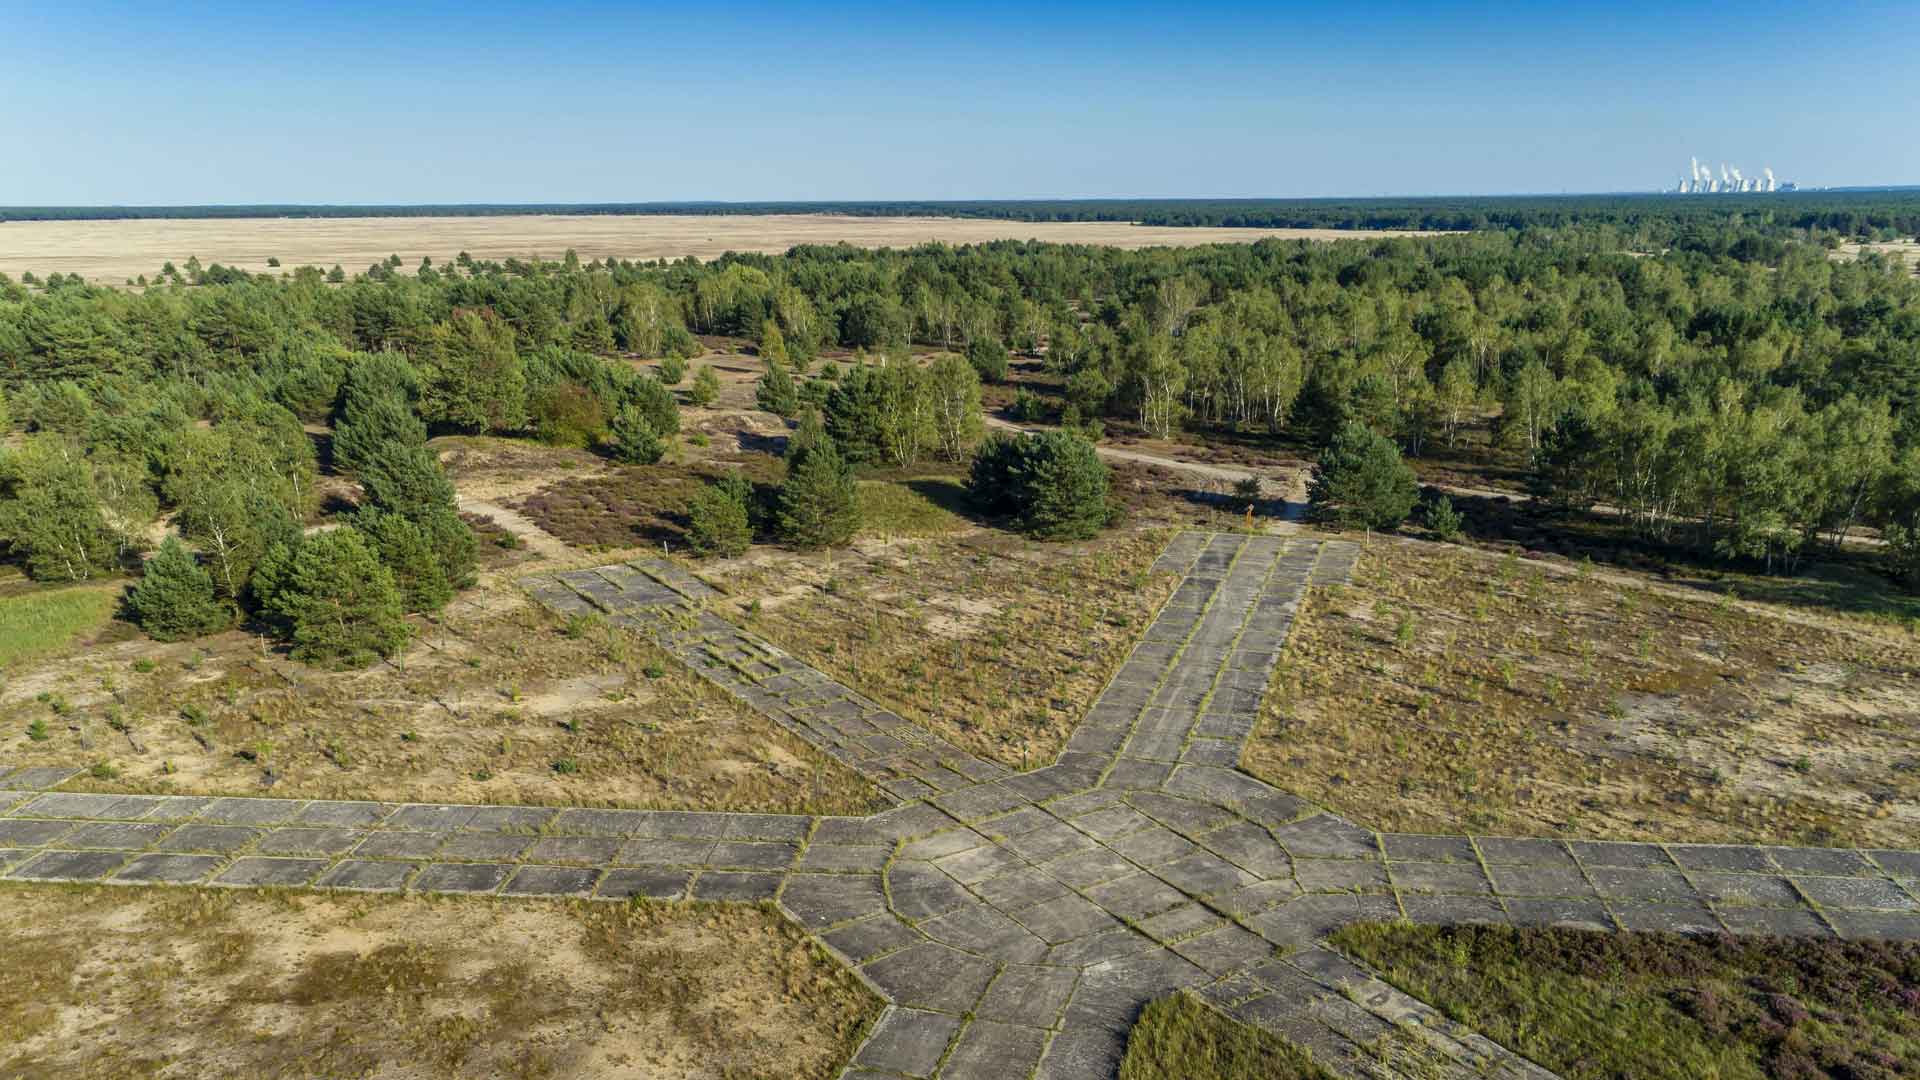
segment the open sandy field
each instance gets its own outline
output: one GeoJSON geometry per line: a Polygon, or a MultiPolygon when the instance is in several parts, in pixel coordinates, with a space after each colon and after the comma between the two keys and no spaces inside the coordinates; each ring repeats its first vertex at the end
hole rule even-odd
{"type": "Polygon", "coordinates": [[[1834,258],[1847,259],[1857,258],[1867,250],[1904,260],[1916,275],[1920,275],[1920,239],[1907,238],[1890,242],[1854,243],[1842,244],[1834,253],[1834,258]]]}
{"type": "Polygon", "coordinates": [[[998,220],[816,215],[709,216],[705,215],[604,216],[533,216],[212,220],[202,219],[0,223],[0,271],[17,278],[22,272],[76,274],[109,285],[143,274],[152,275],[168,260],[181,264],[190,256],[252,271],[266,271],[268,257],[277,257],[286,269],[308,264],[359,271],[395,253],[414,266],[424,254],[442,263],[463,250],[477,258],[557,257],[571,247],[583,259],[714,258],[729,251],[782,252],[795,245],[844,242],[868,247],[907,246],[935,240],[958,244],[1007,239],[1030,239],[1136,248],[1254,241],[1268,237],[1327,240],[1383,235],[1324,229],[1194,228],[1142,226],[1116,222],[1023,222],[998,220]]]}

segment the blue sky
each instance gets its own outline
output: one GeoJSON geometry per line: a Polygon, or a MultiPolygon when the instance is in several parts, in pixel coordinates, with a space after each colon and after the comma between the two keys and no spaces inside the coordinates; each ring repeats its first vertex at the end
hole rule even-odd
{"type": "Polygon", "coordinates": [[[1625,190],[1671,185],[1692,154],[1815,185],[1920,183],[1920,4],[1451,4],[899,4],[803,6],[551,4],[47,4],[0,0],[0,204],[347,203],[1191,196],[1300,196],[1625,190]]]}

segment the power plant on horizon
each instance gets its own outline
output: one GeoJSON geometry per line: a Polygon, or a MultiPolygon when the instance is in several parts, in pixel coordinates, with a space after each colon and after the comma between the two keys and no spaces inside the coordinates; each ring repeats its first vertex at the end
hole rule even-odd
{"type": "Polygon", "coordinates": [[[1690,175],[1680,179],[1674,193],[1691,194],[1747,193],[1797,190],[1794,183],[1777,181],[1771,168],[1764,168],[1760,178],[1745,178],[1740,169],[1721,164],[1718,178],[1713,175],[1711,166],[1702,166],[1696,156],[1691,161],[1690,175]]]}

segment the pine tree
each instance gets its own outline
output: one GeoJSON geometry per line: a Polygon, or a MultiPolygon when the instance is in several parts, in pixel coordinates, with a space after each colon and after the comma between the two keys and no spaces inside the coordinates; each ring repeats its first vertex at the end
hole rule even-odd
{"type": "Polygon", "coordinates": [[[357,529],[345,527],[303,538],[296,546],[277,545],[256,575],[270,613],[283,617],[296,659],[336,668],[358,667],[398,651],[408,638],[402,598],[392,575],[357,529]]]}
{"type": "Polygon", "coordinates": [[[672,392],[658,379],[648,377],[634,380],[625,387],[623,407],[637,409],[657,436],[665,440],[680,431],[677,401],[672,392]]]}
{"type": "Polygon", "coordinates": [[[986,513],[1013,515],[1018,526],[1047,539],[1089,538],[1109,522],[1112,512],[1108,504],[1109,472],[1089,440],[1075,432],[1055,431],[1033,436],[998,434],[988,439],[975,454],[968,485],[971,497],[986,513]]]}
{"type": "Polygon", "coordinates": [[[349,399],[342,419],[336,427],[333,442],[333,460],[339,469],[359,476],[377,455],[388,448],[425,446],[426,428],[404,397],[396,393],[387,393],[360,395],[350,383],[347,391],[349,399]]]}
{"type": "Polygon", "coordinates": [[[1008,349],[993,337],[982,336],[969,341],[965,357],[983,382],[997,383],[1005,381],[1009,370],[1010,360],[1008,349]]]}
{"type": "Polygon", "coordinates": [[[1314,520],[1346,527],[1385,529],[1397,526],[1410,512],[1418,499],[1418,485],[1412,469],[1404,463],[1394,443],[1356,420],[1343,426],[1316,463],[1309,484],[1309,516],[1314,520]]]}
{"type": "Polygon", "coordinates": [[[452,599],[454,588],[427,532],[412,520],[390,512],[370,510],[355,515],[353,526],[362,533],[383,564],[392,573],[395,585],[399,589],[405,610],[415,612],[436,611],[452,599]]]}
{"type": "Polygon", "coordinates": [[[799,403],[798,393],[793,381],[784,365],[770,362],[756,389],[756,402],[759,408],[783,417],[792,417],[798,409],[799,403]]]}
{"type": "Polygon", "coordinates": [[[851,469],[828,438],[822,435],[818,441],[789,452],[787,477],[780,489],[776,517],[779,535],[802,549],[844,545],[852,539],[859,525],[855,483],[851,469]]]}
{"type": "Polygon", "coordinates": [[[711,366],[703,364],[695,374],[689,392],[689,401],[697,407],[710,407],[717,399],[721,386],[717,375],[711,366]]]}
{"type": "Polygon", "coordinates": [[[1454,508],[1449,497],[1436,493],[1423,507],[1425,523],[1438,539],[1445,542],[1455,542],[1462,534],[1462,517],[1454,508]]]}
{"type": "Polygon", "coordinates": [[[126,603],[133,620],[158,641],[173,641],[194,638],[226,628],[232,623],[233,611],[216,597],[213,578],[175,536],[169,536],[154,556],[145,565],[141,579],[129,593],[126,603]]]}
{"type": "Polygon", "coordinates": [[[359,476],[365,495],[364,505],[410,517],[420,517],[438,508],[453,508],[456,504],[455,491],[432,451],[428,447],[389,443],[375,449],[369,460],[363,462],[359,476]]]}
{"type": "Polygon", "coordinates": [[[614,417],[610,430],[615,442],[613,453],[618,460],[631,464],[656,464],[664,454],[665,447],[644,414],[637,408],[629,406],[620,410],[614,417]]]}
{"type": "Polygon", "coordinates": [[[717,485],[704,488],[693,497],[688,508],[688,540],[694,550],[703,554],[715,554],[725,557],[737,556],[745,552],[751,544],[752,534],[747,507],[734,493],[717,485]]]}

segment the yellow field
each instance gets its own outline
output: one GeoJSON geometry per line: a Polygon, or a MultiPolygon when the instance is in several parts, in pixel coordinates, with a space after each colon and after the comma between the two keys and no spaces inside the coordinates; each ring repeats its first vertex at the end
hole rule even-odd
{"type": "Polygon", "coordinates": [[[730,251],[779,253],[795,245],[844,242],[867,247],[900,247],[936,240],[959,244],[1005,239],[1030,239],[1134,248],[1253,241],[1270,237],[1328,240],[1383,234],[1323,229],[1187,228],[1096,222],[1021,222],[996,220],[818,215],[707,216],[703,215],[605,216],[530,215],[498,217],[417,217],[229,220],[187,219],[0,223],[0,271],[18,278],[21,272],[79,274],[91,281],[113,285],[141,274],[152,275],[168,260],[181,264],[190,256],[253,271],[266,270],[268,257],[277,257],[285,269],[307,264],[357,271],[396,253],[412,268],[424,254],[442,263],[463,250],[477,258],[557,257],[571,247],[583,259],[713,258],[730,251]]]}

